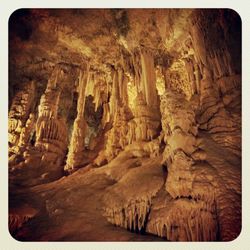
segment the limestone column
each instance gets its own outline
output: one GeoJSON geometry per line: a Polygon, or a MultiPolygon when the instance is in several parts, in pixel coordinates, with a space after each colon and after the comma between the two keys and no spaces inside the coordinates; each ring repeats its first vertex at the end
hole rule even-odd
{"type": "Polygon", "coordinates": [[[64,170],[71,172],[76,169],[80,167],[83,161],[84,155],[83,155],[85,143],[85,137],[87,125],[84,116],[85,99],[86,95],[85,91],[86,89],[87,81],[89,81],[89,66],[87,66],[87,70],[85,72],[81,70],[79,77],[79,84],[78,91],[79,95],[77,105],[77,117],[74,122],[72,135],[71,138],[68,155],[66,165],[64,168],[64,170]]]}
{"type": "Polygon", "coordinates": [[[38,118],[36,124],[36,139],[35,146],[38,151],[42,152],[44,160],[50,163],[53,162],[60,165],[65,156],[68,142],[67,137],[67,129],[66,122],[64,118],[58,117],[58,113],[59,103],[61,92],[63,88],[62,81],[64,74],[60,66],[58,64],[53,71],[48,81],[47,87],[45,91],[40,100],[40,103],[38,107],[38,118]]]}
{"type": "Polygon", "coordinates": [[[25,125],[31,111],[35,93],[35,85],[33,81],[27,84],[26,84],[24,89],[18,92],[15,96],[12,102],[9,113],[8,130],[9,136],[8,140],[11,147],[13,146],[17,146],[19,142],[20,135],[25,125]]]}

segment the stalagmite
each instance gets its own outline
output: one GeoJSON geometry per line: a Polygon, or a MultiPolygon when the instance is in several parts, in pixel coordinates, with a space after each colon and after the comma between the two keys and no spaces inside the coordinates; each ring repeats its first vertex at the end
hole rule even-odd
{"type": "MultiPolygon", "coordinates": [[[[36,122],[35,131],[35,147],[42,155],[42,159],[47,162],[54,163],[58,166],[60,165],[66,153],[67,141],[67,129],[66,124],[64,118],[58,117],[58,112],[60,95],[62,89],[58,85],[58,81],[62,81],[63,73],[60,67],[56,67],[52,73],[51,77],[48,81],[47,87],[45,91],[40,100],[40,103],[38,107],[38,117],[36,122]]],[[[30,161],[32,158],[32,154],[27,154],[29,159],[26,161],[30,161]]]]}
{"type": "Polygon", "coordinates": [[[31,139],[32,134],[33,136],[35,121],[35,115],[32,113],[30,113],[28,120],[27,120],[24,128],[22,128],[18,145],[20,148],[24,147],[28,145],[31,139]]]}
{"type": "Polygon", "coordinates": [[[35,92],[35,86],[34,82],[29,82],[31,83],[26,84],[24,90],[18,92],[14,98],[9,112],[9,122],[8,126],[9,140],[9,147],[14,146],[18,144],[19,142],[20,135],[22,131],[22,130],[25,126],[26,120],[27,120],[29,116],[29,112],[31,111],[33,103],[35,92]]]}

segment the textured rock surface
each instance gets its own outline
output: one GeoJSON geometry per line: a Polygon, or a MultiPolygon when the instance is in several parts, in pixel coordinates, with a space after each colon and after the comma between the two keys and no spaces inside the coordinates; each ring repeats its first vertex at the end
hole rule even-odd
{"type": "Polygon", "coordinates": [[[22,9],[15,12],[10,19],[9,66],[10,70],[9,87],[9,226],[11,234],[17,239],[28,241],[74,240],[79,241],[149,241],[153,240],[184,241],[231,241],[239,235],[241,228],[241,24],[239,16],[231,10],[209,9],[88,9],[22,9]]]}

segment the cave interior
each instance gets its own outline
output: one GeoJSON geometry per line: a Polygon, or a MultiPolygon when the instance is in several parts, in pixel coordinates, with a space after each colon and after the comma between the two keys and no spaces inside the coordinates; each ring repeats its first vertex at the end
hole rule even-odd
{"type": "Polygon", "coordinates": [[[229,9],[19,9],[12,14],[9,20],[9,98],[8,135],[9,157],[9,231],[15,239],[23,241],[231,241],[239,236],[241,229],[241,20],[237,13],[229,9]]]}

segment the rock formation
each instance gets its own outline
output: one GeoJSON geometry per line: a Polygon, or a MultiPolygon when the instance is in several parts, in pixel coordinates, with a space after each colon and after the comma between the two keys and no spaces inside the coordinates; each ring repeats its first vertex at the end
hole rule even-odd
{"type": "Polygon", "coordinates": [[[35,88],[34,81],[30,83],[26,84],[23,90],[19,91],[15,96],[12,102],[9,113],[9,126],[8,130],[9,134],[9,145],[10,147],[17,146],[19,142],[20,136],[23,131],[24,127],[26,126],[26,122],[30,115],[29,115],[32,110],[32,104],[35,92],[35,88]]]}
{"type": "Polygon", "coordinates": [[[86,72],[80,71],[79,82],[78,91],[79,95],[77,105],[77,117],[74,122],[72,135],[67,160],[67,164],[64,170],[73,169],[81,164],[82,160],[81,154],[83,154],[84,146],[84,142],[86,131],[86,126],[87,126],[86,122],[84,118],[85,96],[85,91],[88,80],[88,70],[87,68],[86,72]]]}
{"type": "Polygon", "coordinates": [[[210,241],[231,241],[240,234],[241,226],[241,20],[234,11],[223,9],[146,9],[97,9],[39,10],[32,9],[15,11],[10,20],[10,50],[9,161],[9,230],[16,239],[30,241],[80,240],[121,241],[127,240],[210,241]],[[37,225],[41,230],[34,232],[37,225]]]}

